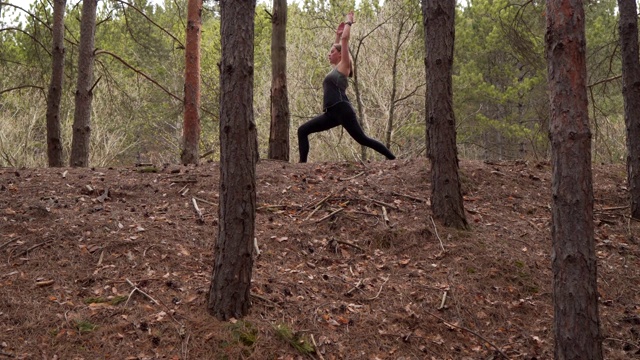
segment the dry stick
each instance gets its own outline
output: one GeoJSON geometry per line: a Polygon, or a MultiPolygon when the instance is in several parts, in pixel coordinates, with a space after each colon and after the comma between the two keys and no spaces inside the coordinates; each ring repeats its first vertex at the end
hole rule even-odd
{"type": "Polygon", "coordinates": [[[200,156],[200,160],[201,159],[205,157],[215,153],[215,150],[210,150],[204,153],[204,154],[200,156]]]}
{"type": "Polygon", "coordinates": [[[8,273],[1,276],[0,277],[1,278],[3,278],[11,276],[19,273],[18,271],[14,271],[9,273],[8,273]]]}
{"type": "Polygon", "coordinates": [[[348,290],[346,294],[349,294],[354,291],[357,290],[362,283],[362,279],[360,279],[356,285],[351,289],[349,291],[348,290]]]}
{"type": "Polygon", "coordinates": [[[638,349],[640,349],[640,346],[637,345],[633,343],[629,342],[628,341],[614,338],[606,338],[602,340],[607,340],[614,341],[629,345],[634,347],[638,349]]]}
{"type": "Polygon", "coordinates": [[[250,296],[261,300],[267,303],[267,306],[271,308],[276,308],[276,303],[268,299],[256,294],[252,293],[251,292],[250,296]]]}
{"type": "Polygon", "coordinates": [[[199,181],[196,179],[174,179],[176,180],[171,180],[171,182],[176,183],[196,183],[199,181]]]}
{"type": "Polygon", "coordinates": [[[315,349],[316,349],[316,354],[319,356],[320,360],[324,360],[323,356],[322,355],[318,350],[318,347],[314,338],[313,334],[310,334],[311,339],[315,349]]]}
{"type": "Polygon", "coordinates": [[[185,339],[183,340],[182,345],[182,352],[183,356],[182,359],[187,360],[188,358],[188,344],[190,337],[190,335],[187,335],[185,339]]]}
{"type": "Polygon", "coordinates": [[[312,206],[314,209],[305,219],[305,221],[309,219],[322,205],[325,201],[329,199],[335,192],[332,192],[324,198],[314,205],[312,206]]]}
{"type": "Polygon", "coordinates": [[[192,204],[198,217],[198,222],[203,223],[204,223],[202,212],[198,207],[196,199],[193,196],[192,198],[192,204]]]}
{"type": "Polygon", "coordinates": [[[33,250],[37,248],[47,244],[53,241],[54,240],[47,240],[47,241],[34,245],[31,247],[25,250],[17,256],[19,257],[24,255],[33,250]]]}
{"type": "Polygon", "coordinates": [[[334,241],[338,243],[350,246],[360,250],[360,251],[365,252],[367,252],[364,249],[355,244],[345,241],[338,240],[334,239],[331,239],[334,241]]]}
{"type": "Polygon", "coordinates": [[[438,239],[440,243],[442,249],[442,253],[446,252],[445,247],[444,249],[443,243],[437,231],[437,229],[436,225],[432,216],[430,216],[430,218],[432,222],[436,236],[438,239]]]}
{"type": "Polygon", "coordinates": [[[443,296],[440,306],[438,309],[439,310],[441,310],[445,308],[445,305],[448,291],[446,290],[445,289],[443,296]]]}
{"type": "Polygon", "coordinates": [[[345,209],[343,208],[339,208],[339,209],[334,211],[331,213],[320,219],[315,221],[317,223],[319,223],[329,218],[338,213],[343,211],[345,209]]]}
{"type": "Polygon", "coordinates": [[[426,313],[430,315],[443,322],[445,325],[463,330],[468,332],[474,335],[486,343],[487,343],[497,350],[505,359],[509,359],[509,358],[501,349],[491,342],[479,334],[467,328],[453,324],[448,322],[442,318],[430,312],[425,310],[426,313]]]}
{"type": "Polygon", "coordinates": [[[365,174],[365,171],[363,171],[353,176],[346,178],[340,178],[337,180],[342,181],[348,181],[356,178],[365,174]]]}
{"type": "Polygon", "coordinates": [[[380,288],[378,292],[374,297],[366,299],[367,300],[374,300],[380,296],[383,286],[388,282],[389,278],[390,277],[387,277],[384,282],[380,287],[380,288]]]}
{"type": "Polygon", "coordinates": [[[375,203],[382,206],[386,206],[394,209],[399,211],[403,211],[401,209],[396,206],[392,204],[389,204],[384,202],[369,198],[364,197],[364,199],[375,203]]]}
{"type": "Polygon", "coordinates": [[[603,208],[595,210],[595,212],[606,211],[610,211],[623,210],[629,208],[628,204],[627,206],[611,207],[607,208],[603,208]]]}
{"type": "Polygon", "coordinates": [[[415,201],[422,202],[426,202],[426,200],[421,198],[416,197],[409,195],[404,194],[396,192],[391,192],[392,195],[404,197],[415,201]]]}
{"type": "Polygon", "coordinates": [[[128,279],[125,279],[128,284],[133,287],[133,289],[129,295],[127,300],[125,303],[125,308],[128,303],[132,295],[137,291],[149,299],[157,305],[161,305],[159,302],[143,291],[141,290],[127,278],[128,279]]]}
{"type": "Polygon", "coordinates": [[[0,245],[0,249],[1,249],[18,240],[22,237],[20,236],[19,236],[15,238],[10,240],[9,241],[4,243],[5,244],[0,245]]]}
{"type": "Polygon", "coordinates": [[[383,215],[382,215],[385,222],[388,227],[390,223],[390,221],[385,206],[382,206],[382,211],[383,215]]]}
{"type": "Polygon", "coordinates": [[[205,203],[209,205],[215,206],[216,204],[207,200],[197,197],[192,197],[198,201],[205,203]]]}

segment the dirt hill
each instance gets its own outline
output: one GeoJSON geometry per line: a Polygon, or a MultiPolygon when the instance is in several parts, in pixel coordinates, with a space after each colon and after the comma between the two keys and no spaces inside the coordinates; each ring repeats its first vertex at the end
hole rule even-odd
{"type": "MultiPolygon", "coordinates": [[[[262,160],[257,167],[258,200],[256,240],[260,251],[254,265],[251,314],[242,320],[220,323],[207,314],[206,305],[216,239],[219,165],[213,162],[195,167],[80,169],[0,169],[0,358],[35,359],[532,359],[553,359],[553,313],[551,287],[550,190],[551,169],[548,163],[515,162],[493,163],[461,161],[465,206],[472,229],[466,232],[444,228],[430,217],[429,163],[425,160],[383,162],[292,164],[262,160]]],[[[624,166],[614,165],[594,168],[596,247],[598,260],[601,325],[606,359],[640,358],[639,224],[628,219],[624,166]]]]}

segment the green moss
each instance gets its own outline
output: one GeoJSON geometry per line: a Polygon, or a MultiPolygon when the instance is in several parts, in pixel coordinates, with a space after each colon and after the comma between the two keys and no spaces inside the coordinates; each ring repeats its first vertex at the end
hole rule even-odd
{"type": "Polygon", "coordinates": [[[81,333],[91,332],[95,330],[98,326],[86,320],[75,320],[75,324],[78,331],[81,333]]]}
{"type": "Polygon", "coordinates": [[[289,328],[285,325],[277,325],[275,328],[278,337],[284,340],[297,350],[300,353],[304,355],[309,355],[315,353],[315,349],[313,345],[307,340],[303,338],[299,332],[294,332],[289,328]]]}

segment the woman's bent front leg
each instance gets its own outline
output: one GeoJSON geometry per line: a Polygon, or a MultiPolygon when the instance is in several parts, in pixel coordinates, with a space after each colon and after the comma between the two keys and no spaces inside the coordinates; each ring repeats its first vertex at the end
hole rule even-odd
{"type": "Polygon", "coordinates": [[[327,115],[327,112],[317,116],[299,127],[297,132],[298,134],[299,154],[301,163],[306,163],[310,147],[308,137],[310,134],[327,130],[339,125],[338,121],[327,115]]]}

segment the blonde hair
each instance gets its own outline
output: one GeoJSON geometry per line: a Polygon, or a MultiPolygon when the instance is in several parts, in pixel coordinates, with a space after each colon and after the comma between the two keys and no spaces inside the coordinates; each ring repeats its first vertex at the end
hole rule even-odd
{"type": "MultiPolygon", "coordinates": [[[[354,70],[353,65],[353,58],[349,51],[350,65],[350,70],[349,77],[353,77],[354,70]]],[[[333,48],[334,46],[336,50],[341,53],[342,52],[342,48],[341,44],[333,44],[333,48]]]]}

